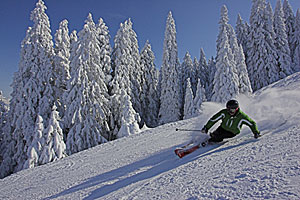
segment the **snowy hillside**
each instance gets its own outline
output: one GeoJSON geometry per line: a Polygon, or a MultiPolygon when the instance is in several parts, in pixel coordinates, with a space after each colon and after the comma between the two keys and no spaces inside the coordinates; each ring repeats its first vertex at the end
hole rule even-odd
{"type": "Polygon", "coordinates": [[[225,106],[209,102],[203,104],[203,114],[198,117],[164,125],[154,129],[149,129],[139,134],[117,140],[73,155],[61,160],[42,166],[22,171],[0,180],[0,199],[155,199],[264,199],[300,199],[300,72],[281,81],[260,90],[252,98],[240,96],[241,109],[256,121],[260,130],[265,136],[255,140],[249,128],[245,127],[240,135],[221,145],[213,145],[203,148],[181,159],[175,156],[174,149],[183,144],[197,133],[181,132],[176,132],[174,128],[201,129],[211,115],[225,106]]]}

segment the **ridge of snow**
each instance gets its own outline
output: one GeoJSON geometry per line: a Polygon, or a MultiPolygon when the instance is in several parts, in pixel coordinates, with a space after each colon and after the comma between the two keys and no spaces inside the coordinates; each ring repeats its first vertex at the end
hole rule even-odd
{"type": "Polygon", "coordinates": [[[248,128],[244,127],[241,134],[222,145],[218,144],[202,148],[180,160],[174,153],[175,148],[184,144],[198,133],[192,132],[175,131],[175,128],[200,129],[215,112],[225,106],[221,104],[209,102],[203,103],[203,112],[200,116],[186,120],[166,124],[153,129],[149,128],[139,134],[126,137],[77,153],[64,159],[31,169],[24,170],[0,180],[0,199],[156,199],[278,199],[300,199],[300,104],[300,73],[296,73],[278,82],[259,90],[251,97],[239,96],[241,109],[256,121],[264,136],[256,140],[248,128]]]}

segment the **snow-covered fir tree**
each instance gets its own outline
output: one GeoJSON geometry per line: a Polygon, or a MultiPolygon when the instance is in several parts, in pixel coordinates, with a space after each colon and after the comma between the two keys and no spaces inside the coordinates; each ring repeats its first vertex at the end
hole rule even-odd
{"type": "Polygon", "coordinates": [[[3,176],[23,169],[29,166],[25,164],[29,154],[28,152],[33,140],[35,123],[38,115],[43,116],[44,120],[48,122],[51,110],[48,106],[52,99],[53,94],[51,90],[50,81],[53,80],[53,59],[54,53],[49,18],[45,12],[46,8],[43,1],[39,0],[36,4],[36,6],[32,12],[30,17],[33,22],[33,27],[29,27],[27,31],[26,36],[21,45],[21,57],[19,65],[19,70],[15,74],[12,86],[13,88],[12,97],[8,119],[11,122],[7,128],[7,136],[5,140],[7,145],[4,161],[1,165],[1,172],[3,176]]]}
{"type": "Polygon", "coordinates": [[[134,112],[136,111],[134,110],[129,96],[124,89],[121,89],[121,106],[120,110],[122,111],[121,114],[121,126],[116,137],[119,138],[139,133],[140,131],[139,127],[139,123],[141,119],[138,113],[134,112]]]}
{"type": "Polygon", "coordinates": [[[121,98],[121,93],[124,89],[126,93],[132,97],[133,92],[132,91],[133,86],[131,80],[131,75],[130,75],[133,70],[133,62],[134,64],[133,58],[131,54],[131,42],[129,30],[132,25],[130,21],[126,20],[125,22],[120,24],[120,27],[114,39],[114,45],[112,53],[112,80],[110,84],[111,104],[112,112],[111,126],[113,130],[113,134],[112,139],[116,138],[119,130],[121,127],[121,120],[122,114],[121,105],[122,107],[121,98]]]}
{"type": "Polygon", "coordinates": [[[218,38],[219,44],[218,42],[219,47],[217,53],[216,70],[213,85],[214,85],[211,100],[217,102],[221,102],[223,103],[237,96],[239,92],[239,78],[236,73],[235,70],[235,63],[233,55],[230,47],[228,38],[228,34],[225,27],[223,27],[223,29],[220,33],[218,38]]]}
{"type": "Polygon", "coordinates": [[[242,46],[245,57],[246,60],[247,56],[247,46],[248,36],[249,26],[246,21],[245,24],[243,20],[240,15],[241,14],[238,14],[235,30],[238,44],[242,46]]]}
{"type": "Polygon", "coordinates": [[[294,57],[294,70],[295,72],[299,72],[300,70],[300,9],[298,9],[296,15],[295,25],[295,29],[293,37],[293,42],[296,46],[293,57],[294,57]]]}
{"type": "MultiPolygon", "coordinates": [[[[132,28],[132,23],[130,19],[120,24],[120,27],[114,39],[114,46],[112,54],[112,72],[113,78],[111,84],[111,95],[117,94],[120,95],[118,89],[124,89],[128,95],[130,95],[133,107],[142,117],[144,120],[142,109],[140,97],[141,93],[142,72],[139,52],[137,38],[136,34],[132,28]],[[119,88],[122,84],[123,88],[119,88]]],[[[114,113],[114,120],[120,122],[120,113],[114,113]]],[[[114,124],[120,129],[119,125],[114,124]]]]}
{"type": "Polygon", "coordinates": [[[195,113],[196,115],[201,113],[201,106],[204,101],[207,101],[205,94],[205,90],[203,86],[201,84],[201,80],[198,79],[197,90],[196,95],[193,101],[194,101],[195,111],[195,113]]]}
{"type": "Polygon", "coordinates": [[[214,58],[212,56],[208,61],[208,67],[209,75],[208,79],[209,85],[207,89],[205,89],[205,92],[207,100],[210,101],[211,99],[211,97],[213,89],[213,83],[214,77],[216,70],[216,63],[214,58]]]}
{"type": "Polygon", "coordinates": [[[109,82],[111,81],[111,69],[112,71],[111,62],[111,55],[112,49],[110,43],[110,37],[108,28],[104,22],[104,21],[101,17],[98,21],[98,23],[96,26],[97,34],[101,49],[99,50],[101,51],[100,53],[101,57],[99,58],[99,62],[103,72],[103,73],[100,74],[105,76],[100,78],[104,80],[106,85],[109,86],[109,82]]]}
{"type": "Polygon", "coordinates": [[[70,39],[69,35],[68,22],[67,20],[63,20],[59,25],[59,29],[56,31],[55,36],[55,54],[54,67],[55,82],[54,87],[55,85],[54,91],[58,101],[58,110],[60,114],[60,116],[64,116],[65,109],[66,105],[63,101],[63,95],[65,91],[67,86],[67,82],[70,78],[69,66],[70,64],[70,39]]]}
{"type": "Polygon", "coordinates": [[[186,52],[185,57],[184,55],[183,61],[181,65],[181,67],[183,78],[183,94],[187,93],[186,92],[188,78],[190,80],[191,88],[193,92],[194,95],[196,91],[197,81],[196,68],[195,70],[194,65],[190,55],[189,52],[186,52]]]}
{"type": "Polygon", "coordinates": [[[143,72],[142,83],[141,99],[142,105],[142,113],[144,113],[144,120],[147,126],[150,127],[154,127],[158,125],[159,98],[157,89],[158,81],[158,74],[154,63],[155,57],[150,45],[149,41],[146,41],[145,45],[141,52],[141,64],[143,68],[144,74],[143,72]]]}
{"type": "Polygon", "coordinates": [[[288,40],[288,45],[289,45],[292,62],[294,61],[294,60],[293,56],[295,51],[296,45],[293,40],[293,37],[295,29],[295,18],[294,13],[291,6],[288,1],[289,0],[284,0],[283,2],[283,6],[284,20],[285,28],[288,40]]]}
{"type": "Polygon", "coordinates": [[[70,154],[89,148],[102,143],[106,142],[109,137],[110,131],[108,124],[108,121],[110,117],[110,110],[108,96],[108,91],[105,82],[106,81],[101,78],[104,77],[100,61],[102,49],[98,39],[98,33],[97,29],[90,13],[85,22],[86,22],[82,30],[78,34],[78,40],[72,50],[70,69],[71,78],[68,83],[66,102],[68,106],[64,119],[65,127],[68,132],[66,145],[67,147],[67,153],[70,154]]]}
{"type": "Polygon", "coordinates": [[[43,120],[41,116],[38,116],[37,119],[34,130],[34,137],[31,146],[27,149],[29,149],[27,153],[28,154],[28,158],[25,163],[26,168],[32,168],[37,166],[41,163],[39,163],[39,158],[42,152],[43,148],[45,144],[45,139],[42,137],[44,136],[43,133],[44,129],[43,120]]]}
{"type": "Polygon", "coordinates": [[[248,56],[246,62],[248,70],[250,80],[253,91],[255,91],[278,80],[279,78],[278,72],[279,72],[278,68],[277,59],[278,57],[273,36],[274,36],[274,32],[272,22],[273,15],[271,11],[269,5],[266,10],[266,4],[265,0],[253,0],[253,2],[250,19],[250,27],[249,38],[247,46],[248,52],[248,56]]]}
{"type": "Polygon", "coordinates": [[[39,162],[42,164],[45,164],[62,158],[66,156],[66,146],[63,140],[63,133],[61,128],[59,124],[59,120],[60,120],[56,105],[54,105],[52,109],[52,111],[48,126],[45,130],[44,134],[44,138],[43,149],[41,154],[39,158],[39,162]]]}
{"type": "Polygon", "coordinates": [[[275,45],[277,49],[278,56],[279,78],[282,79],[291,74],[292,74],[292,67],[291,69],[292,63],[290,49],[288,43],[288,38],[286,32],[286,26],[284,22],[284,15],[281,2],[280,0],[277,0],[276,6],[274,14],[274,23],[275,41],[275,45]]]}
{"type": "Polygon", "coordinates": [[[180,98],[181,98],[180,90],[180,86],[178,72],[178,53],[176,37],[176,31],[175,22],[172,16],[172,12],[169,12],[166,24],[163,52],[163,59],[161,68],[160,93],[160,101],[159,120],[160,124],[162,124],[179,120],[181,117],[181,107],[182,107],[180,98]]]}
{"type": "MultiPolygon", "coordinates": [[[[201,85],[206,89],[204,90],[208,91],[208,88],[211,86],[212,82],[210,82],[209,78],[210,70],[207,63],[205,54],[203,48],[202,49],[201,47],[200,52],[199,64],[196,70],[197,72],[197,76],[196,81],[200,79],[201,83],[201,85]]],[[[195,93],[197,88],[197,84],[196,82],[195,89],[195,93]]]]}
{"type": "Polygon", "coordinates": [[[183,119],[188,119],[194,116],[195,116],[195,111],[196,111],[194,103],[194,98],[191,86],[190,78],[187,78],[185,97],[184,108],[184,115],[183,119]]]}
{"type": "MultiPolygon", "coordinates": [[[[4,151],[6,147],[6,143],[4,139],[4,133],[5,135],[4,128],[5,126],[7,121],[8,105],[6,100],[2,94],[2,91],[0,91],[0,163],[2,162],[4,151]]],[[[0,176],[1,178],[1,173],[0,176]]]]}
{"type": "Polygon", "coordinates": [[[239,80],[239,93],[242,94],[249,95],[253,93],[250,81],[248,74],[247,65],[246,67],[245,57],[243,51],[242,46],[241,44],[236,53],[236,64],[239,80]]]}
{"type": "Polygon", "coordinates": [[[130,77],[132,84],[132,89],[131,100],[133,107],[142,117],[143,120],[144,118],[144,113],[142,113],[141,102],[140,98],[142,77],[143,77],[143,70],[141,64],[140,58],[139,47],[136,33],[133,29],[133,24],[129,18],[128,21],[127,26],[128,24],[129,38],[130,44],[129,46],[131,58],[130,60],[131,70],[130,77]]]}

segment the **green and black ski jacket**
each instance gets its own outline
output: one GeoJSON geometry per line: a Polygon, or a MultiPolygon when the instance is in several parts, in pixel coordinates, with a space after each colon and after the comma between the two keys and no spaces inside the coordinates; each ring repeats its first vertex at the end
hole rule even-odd
{"type": "Polygon", "coordinates": [[[243,112],[239,109],[238,110],[233,116],[228,113],[227,109],[224,109],[220,111],[213,116],[211,118],[207,123],[205,126],[207,129],[208,130],[216,123],[220,120],[222,120],[221,125],[222,128],[235,134],[235,135],[239,134],[241,130],[243,125],[247,125],[251,130],[253,133],[254,134],[259,133],[259,131],[256,124],[254,120],[253,120],[243,112]]]}

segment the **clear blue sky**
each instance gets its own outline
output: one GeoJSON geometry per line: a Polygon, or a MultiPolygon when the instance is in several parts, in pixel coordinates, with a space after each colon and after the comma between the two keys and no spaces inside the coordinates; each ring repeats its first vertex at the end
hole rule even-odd
{"type": "MultiPolygon", "coordinates": [[[[193,58],[197,57],[199,60],[200,48],[203,48],[207,59],[216,54],[215,49],[218,30],[218,24],[221,6],[225,4],[229,12],[230,23],[235,27],[238,12],[245,21],[249,21],[252,2],[251,0],[44,0],[47,7],[46,13],[50,19],[52,34],[53,36],[63,18],[69,20],[69,27],[70,31],[75,30],[80,31],[89,12],[91,12],[96,23],[101,16],[103,18],[109,29],[112,40],[117,32],[119,25],[130,17],[133,23],[133,27],[137,34],[140,48],[143,48],[145,41],[149,40],[152,46],[156,59],[155,63],[159,68],[162,61],[162,54],[165,24],[168,12],[172,11],[176,23],[179,57],[181,61],[188,50],[193,58]]],[[[37,0],[2,0],[0,6],[0,88],[3,92],[5,97],[9,97],[12,90],[10,87],[13,79],[13,73],[17,71],[18,67],[21,42],[25,36],[27,28],[32,25],[30,18],[30,13],[34,8],[37,0]]],[[[289,0],[294,12],[300,7],[300,0],[289,0]]],[[[274,11],[276,0],[270,0],[274,11]]]]}

